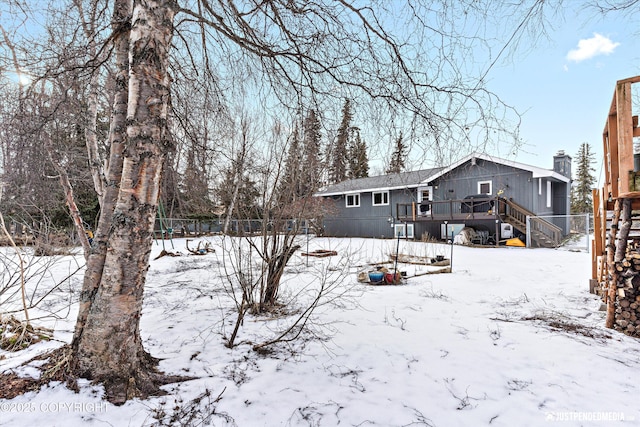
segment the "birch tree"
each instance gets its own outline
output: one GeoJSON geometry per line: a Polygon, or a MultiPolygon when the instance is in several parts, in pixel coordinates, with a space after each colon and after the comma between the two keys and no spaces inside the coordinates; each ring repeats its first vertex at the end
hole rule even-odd
{"type": "Polygon", "coordinates": [[[89,257],[81,298],[81,304],[72,345],[71,363],[76,375],[105,383],[108,399],[116,403],[122,403],[130,398],[158,392],[162,377],[155,372],[155,360],[143,349],[139,327],[143,291],[151,246],[164,158],[172,148],[167,126],[170,86],[168,66],[176,3],[168,0],[151,0],[135,3],[132,8],[128,1],[116,0],[112,22],[118,70],[117,90],[114,102],[111,132],[111,160],[109,164],[109,184],[104,194],[101,218],[96,235],[97,248],[89,257]]]}

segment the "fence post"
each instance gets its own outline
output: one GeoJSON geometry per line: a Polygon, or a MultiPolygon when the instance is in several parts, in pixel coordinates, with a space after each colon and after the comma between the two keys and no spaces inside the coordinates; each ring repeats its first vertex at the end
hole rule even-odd
{"type": "Polygon", "coordinates": [[[528,214],[526,217],[526,247],[529,248],[530,248],[531,235],[530,217],[528,214]]]}
{"type": "Polygon", "coordinates": [[[585,217],[585,238],[586,242],[585,242],[587,249],[587,253],[590,253],[590,236],[589,232],[590,218],[590,214],[586,212],[585,217]]]}

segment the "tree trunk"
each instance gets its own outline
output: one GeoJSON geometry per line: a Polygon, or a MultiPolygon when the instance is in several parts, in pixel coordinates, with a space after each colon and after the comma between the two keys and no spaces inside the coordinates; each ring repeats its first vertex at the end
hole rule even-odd
{"type": "MultiPolygon", "coordinates": [[[[104,182],[103,171],[104,165],[99,152],[97,136],[97,117],[98,79],[97,72],[93,72],[90,79],[89,88],[89,92],[87,100],[87,124],[84,131],[86,144],[89,160],[90,168],[95,190],[101,203],[104,194],[104,182]]],[[[89,47],[92,57],[95,58],[95,43],[91,40],[89,47]]]]}
{"type": "MultiPolygon", "coordinates": [[[[101,203],[104,193],[104,162],[99,153],[97,134],[98,96],[98,80],[99,74],[96,70],[92,70],[88,87],[87,102],[86,124],[84,128],[85,141],[88,155],[89,164],[95,190],[101,203]]],[[[81,24],[83,29],[84,35],[88,41],[87,48],[87,53],[91,62],[89,67],[94,67],[100,62],[97,56],[96,35],[96,21],[93,17],[97,15],[97,9],[98,5],[94,2],[89,5],[89,11],[85,15],[85,9],[82,0],[74,0],[74,4],[81,18],[81,24]]]]}
{"type": "MultiPolygon", "coordinates": [[[[233,178],[233,191],[229,206],[227,206],[226,216],[222,232],[227,235],[229,231],[230,224],[238,197],[240,188],[243,184],[243,173],[248,152],[248,123],[243,119],[241,124],[242,128],[242,139],[240,151],[236,156],[233,162],[232,168],[233,178]]],[[[238,234],[241,234],[240,228],[240,224],[238,221],[238,234]]],[[[240,219],[239,214],[237,219],[240,219]]]]}
{"type": "Polygon", "coordinates": [[[285,242],[280,250],[274,249],[268,263],[268,274],[267,274],[265,294],[261,305],[263,310],[265,306],[274,306],[277,299],[280,282],[286,266],[292,256],[300,247],[299,245],[291,246],[292,241],[285,237],[285,242]]]}
{"type": "MultiPolygon", "coordinates": [[[[168,0],[149,0],[136,3],[133,9],[129,39],[129,75],[127,113],[127,147],[125,151],[119,191],[113,214],[108,213],[104,202],[99,228],[104,245],[90,261],[91,265],[84,282],[81,308],[72,345],[72,365],[78,375],[104,383],[108,399],[115,403],[122,403],[132,397],[158,393],[159,376],[154,369],[155,361],[143,349],[139,328],[146,274],[148,269],[163,163],[166,153],[172,149],[167,129],[170,79],[167,71],[174,17],[173,2],[168,0]],[[109,230],[102,235],[105,227],[109,230]]],[[[117,3],[114,20],[125,15],[127,1],[117,3]]]]}
{"type": "Polygon", "coordinates": [[[78,238],[83,248],[83,252],[85,259],[88,259],[90,248],[88,237],[85,232],[84,226],[79,209],[76,204],[72,186],[66,171],[61,165],[52,153],[53,148],[48,146],[49,155],[52,162],[59,175],[59,180],[64,191],[65,195],[65,202],[70,212],[78,238]]]}
{"type": "Polygon", "coordinates": [[[126,139],[126,125],[128,98],[129,64],[128,56],[131,20],[131,10],[128,0],[116,0],[112,20],[112,26],[116,64],[115,92],[110,121],[109,137],[110,149],[110,155],[107,167],[107,185],[104,190],[100,203],[101,208],[99,221],[94,236],[93,248],[88,258],[80,300],[79,314],[77,319],[72,347],[76,349],[78,340],[82,333],[90,307],[101,280],[106,255],[109,232],[121,182],[124,146],[126,139]]]}

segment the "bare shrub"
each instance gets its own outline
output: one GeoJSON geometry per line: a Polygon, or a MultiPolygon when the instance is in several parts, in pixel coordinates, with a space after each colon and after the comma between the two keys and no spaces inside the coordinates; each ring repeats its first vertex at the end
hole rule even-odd
{"type": "MultiPolygon", "coordinates": [[[[320,309],[339,305],[356,304],[354,297],[356,282],[344,284],[350,263],[348,254],[340,258],[338,262],[320,261],[309,266],[300,265],[287,269],[285,263],[281,267],[280,282],[285,285],[286,290],[279,293],[276,304],[265,304],[266,276],[269,272],[269,266],[261,256],[255,256],[258,251],[256,242],[249,243],[246,238],[228,238],[223,239],[223,273],[226,278],[226,289],[234,302],[236,310],[236,319],[233,330],[229,336],[225,335],[226,345],[232,347],[237,344],[236,340],[242,324],[247,314],[268,320],[271,336],[258,343],[251,343],[255,351],[266,351],[266,348],[277,343],[290,343],[301,338],[325,340],[332,330],[332,322],[322,323],[313,314],[320,309]],[[303,282],[299,278],[302,273],[309,278],[303,282]]],[[[257,241],[261,237],[253,237],[257,241]]]]}
{"type": "Polygon", "coordinates": [[[180,397],[175,397],[171,403],[164,399],[160,405],[152,410],[152,416],[155,421],[143,424],[146,427],[181,426],[188,427],[198,425],[221,425],[216,421],[222,421],[227,425],[235,426],[236,424],[231,416],[225,413],[217,412],[217,404],[222,400],[222,396],[226,389],[216,396],[212,394],[210,390],[206,389],[205,391],[192,400],[185,402],[180,397]]]}
{"type": "MultiPolygon", "coordinates": [[[[12,245],[12,251],[7,251],[0,247],[0,282],[0,348],[10,351],[16,351],[24,349],[37,342],[50,339],[54,333],[51,329],[33,326],[30,309],[38,308],[39,318],[56,316],[60,307],[48,312],[47,305],[45,299],[61,288],[62,284],[67,282],[69,278],[80,270],[79,266],[60,282],[51,286],[51,269],[60,258],[53,257],[43,258],[35,256],[36,248],[30,256],[21,248],[16,245],[6,228],[2,214],[0,214],[0,229],[12,245]],[[19,314],[21,318],[15,316],[19,314]]],[[[68,299],[66,315],[71,304],[71,298],[68,299]]]]}

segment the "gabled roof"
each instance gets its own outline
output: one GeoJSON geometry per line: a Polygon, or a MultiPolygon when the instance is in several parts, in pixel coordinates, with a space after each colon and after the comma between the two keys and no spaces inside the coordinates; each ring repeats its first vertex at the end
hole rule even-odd
{"type": "Polygon", "coordinates": [[[517,162],[496,157],[481,153],[473,153],[445,168],[441,168],[438,172],[423,181],[425,183],[432,181],[453,170],[463,164],[474,159],[480,159],[491,162],[496,163],[531,172],[533,178],[547,178],[568,183],[570,182],[570,178],[552,170],[537,167],[517,162]]]}
{"type": "Polygon", "coordinates": [[[422,170],[362,178],[346,180],[336,184],[331,185],[316,193],[317,196],[327,196],[340,195],[350,193],[378,191],[387,191],[399,189],[419,187],[429,177],[439,172],[443,168],[431,168],[422,170]]]}
{"type": "Polygon", "coordinates": [[[329,186],[314,195],[321,196],[329,196],[360,192],[385,191],[425,186],[440,177],[475,158],[531,172],[533,178],[546,178],[562,182],[570,183],[570,178],[552,170],[537,167],[480,153],[472,153],[447,167],[443,167],[371,177],[347,180],[329,186]]]}

